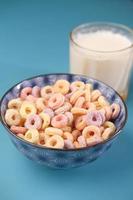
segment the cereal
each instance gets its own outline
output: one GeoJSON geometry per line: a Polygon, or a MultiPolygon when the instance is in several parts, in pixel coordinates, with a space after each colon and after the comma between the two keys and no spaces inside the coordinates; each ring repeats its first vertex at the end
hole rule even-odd
{"type": "Polygon", "coordinates": [[[70,84],[68,81],[64,80],[60,80],[56,81],[56,82],[53,87],[55,92],[56,93],[60,93],[64,95],[68,93],[69,92],[70,84]]]}
{"type": "Polygon", "coordinates": [[[34,104],[27,101],[24,101],[21,106],[20,110],[20,114],[22,118],[26,118],[30,115],[32,114],[36,114],[36,110],[37,112],[35,105],[34,104]]]}
{"type": "Polygon", "coordinates": [[[64,142],[63,138],[59,135],[54,135],[50,137],[46,142],[45,146],[52,148],[57,148],[62,149],[64,146],[64,142]]]}
{"type": "Polygon", "coordinates": [[[36,85],[32,88],[33,87],[26,87],[22,89],[18,98],[13,99],[8,102],[8,108],[5,114],[5,120],[11,131],[19,137],[32,143],[36,144],[40,146],[61,149],[69,149],[89,147],[96,144],[108,139],[115,133],[116,129],[115,125],[112,120],[116,119],[120,112],[120,105],[116,103],[110,104],[104,95],[97,89],[93,90],[92,84],[83,82],[78,80],[71,83],[66,80],[58,80],[52,85],[46,85],[41,88],[36,85]]]}
{"type": "Polygon", "coordinates": [[[7,109],[5,116],[6,123],[10,126],[15,125],[16,126],[20,124],[21,118],[20,114],[19,113],[16,109],[7,109]]]}
{"type": "Polygon", "coordinates": [[[58,128],[62,128],[67,126],[68,120],[67,116],[63,114],[59,114],[55,116],[54,116],[51,121],[51,125],[54,127],[58,128]]]}

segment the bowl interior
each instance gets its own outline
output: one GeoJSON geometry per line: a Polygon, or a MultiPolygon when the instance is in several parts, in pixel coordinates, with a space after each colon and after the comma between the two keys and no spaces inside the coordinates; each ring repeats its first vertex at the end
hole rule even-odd
{"type": "MultiPolygon", "coordinates": [[[[1,103],[0,110],[2,122],[7,129],[8,127],[5,121],[4,117],[7,107],[9,100],[19,97],[20,92],[23,88],[28,86],[32,87],[36,85],[40,87],[42,87],[46,85],[50,85],[54,84],[56,80],[63,79],[67,80],[70,82],[72,82],[78,80],[82,81],[85,83],[92,83],[94,89],[99,89],[102,93],[107,99],[110,103],[114,103],[114,102],[119,104],[121,108],[120,113],[116,120],[114,120],[115,125],[117,129],[116,130],[115,134],[116,134],[122,129],[125,124],[127,116],[127,110],[125,104],[117,92],[115,92],[112,88],[101,82],[92,78],[90,78],[86,76],[70,74],[49,74],[45,75],[42,75],[30,78],[23,81],[17,84],[8,90],[4,95],[1,100],[1,103]]],[[[9,132],[12,134],[14,134],[10,132],[12,131],[9,132]]]]}

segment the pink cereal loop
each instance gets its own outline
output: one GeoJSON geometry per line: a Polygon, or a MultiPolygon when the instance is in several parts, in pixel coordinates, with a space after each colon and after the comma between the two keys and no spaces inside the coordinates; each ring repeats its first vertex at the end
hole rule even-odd
{"type": "Polygon", "coordinates": [[[69,102],[65,102],[63,106],[58,108],[58,109],[55,110],[55,114],[61,114],[62,112],[62,114],[66,112],[67,111],[69,111],[72,107],[72,106],[69,102]]]}
{"type": "Polygon", "coordinates": [[[71,140],[69,139],[65,139],[64,142],[64,147],[67,149],[73,149],[74,147],[74,146],[71,140]]]}
{"type": "Polygon", "coordinates": [[[64,104],[65,98],[62,94],[58,93],[54,93],[56,94],[53,94],[51,98],[49,99],[48,104],[49,107],[55,110],[56,109],[60,107],[64,104]]]}
{"type": "Polygon", "coordinates": [[[26,133],[27,129],[25,127],[17,126],[12,125],[10,128],[11,131],[16,134],[23,134],[24,135],[26,133]]]}
{"type": "Polygon", "coordinates": [[[49,115],[51,119],[53,116],[54,118],[54,111],[50,108],[45,108],[43,112],[49,115]]]}
{"type": "Polygon", "coordinates": [[[112,119],[116,119],[118,116],[120,112],[120,108],[119,104],[114,103],[111,105],[112,113],[112,119]]]}
{"type": "Polygon", "coordinates": [[[53,127],[58,128],[62,128],[66,126],[67,126],[68,121],[67,117],[63,114],[58,114],[60,115],[56,115],[56,116],[52,118],[51,123],[53,127]]]}
{"type": "Polygon", "coordinates": [[[91,125],[100,126],[104,123],[105,119],[105,117],[103,113],[99,111],[95,110],[96,111],[90,110],[87,115],[86,117],[86,121],[87,125],[91,125]]]}
{"type": "Polygon", "coordinates": [[[110,120],[112,116],[112,111],[111,106],[106,106],[104,107],[106,120],[110,120]]]}
{"type": "Polygon", "coordinates": [[[20,94],[20,98],[23,100],[25,100],[27,96],[31,94],[32,92],[32,88],[30,87],[26,87],[22,89],[20,94]]]}
{"type": "Polygon", "coordinates": [[[78,141],[80,146],[82,147],[86,147],[86,140],[85,139],[82,135],[78,137],[77,141],[78,141]]]}
{"type": "Polygon", "coordinates": [[[76,107],[82,108],[85,101],[85,98],[81,96],[81,97],[78,98],[75,104],[75,108],[76,107]]]}
{"type": "Polygon", "coordinates": [[[28,116],[25,123],[25,128],[30,129],[40,129],[42,125],[42,121],[39,115],[35,114],[28,116]]]}
{"type": "Polygon", "coordinates": [[[32,89],[32,95],[35,97],[40,97],[40,87],[36,86],[35,85],[32,89]]]}
{"type": "Polygon", "coordinates": [[[68,125],[72,125],[73,120],[74,118],[72,113],[70,112],[65,112],[66,117],[67,115],[68,121],[68,125]]]}
{"type": "Polygon", "coordinates": [[[32,95],[28,95],[26,98],[26,100],[32,103],[35,103],[36,99],[37,98],[32,95]]]}

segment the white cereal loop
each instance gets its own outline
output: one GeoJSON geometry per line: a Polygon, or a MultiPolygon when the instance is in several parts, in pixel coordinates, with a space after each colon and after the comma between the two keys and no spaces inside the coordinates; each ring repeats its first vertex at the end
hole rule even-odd
{"type": "Polygon", "coordinates": [[[52,136],[46,141],[45,146],[50,148],[54,148],[63,149],[64,145],[64,141],[62,137],[59,135],[54,135],[52,136]]]}
{"type": "Polygon", "coordinates": [[[90,102],[91,100],[91,95],[92,85],[90,84],[86,84],[85,87],[85,101],[86,101],[90,102]]]}
{"type": "Polygon", "coordinates": [[[39,132],[35,129],[29,129],[25,134],[24,139],[32,143],[38,144],[37,143],[39,140],[39,132]]]}
{"type": "Polygon", "coordinates": [[[64,95],[68,93],[69,92],[70,84],[67,80],[57,80],[53,87],[55,92],[56,93],[60,93],[64,95]]]}
{"type": "Polygon", "coordinates": [[[19,112],[15,109],[8,109],[6,110],[5,119],[6,123],[10,126],[15,125],[16,126],[20,124],[21,120],[21,118],[19,112]]]}
{"type": "Polygon", "coordinates": [[[8,108],[11,109],[15,109],[19,110],[21,106],[22,102],[20,98],[15,98],[17,99],[13,99],[8,102],[8,108]]]}
{"type": "Polygon", "coordinates": [[[26,118],[30,115],[32,114],[36,114],[37,111],[35,105],[34,104],[27,101],[24,101],[21,106],[20,111],[19,111],[22,118],[26,118]]]}
{"type": "Polygon", "coordinates": [[[45,129],[45,134],[50,135],[48,136],[58,135],[62,136],[63,135],[63,131],[60,129],[52,127],[49,127],[45,129]]]}

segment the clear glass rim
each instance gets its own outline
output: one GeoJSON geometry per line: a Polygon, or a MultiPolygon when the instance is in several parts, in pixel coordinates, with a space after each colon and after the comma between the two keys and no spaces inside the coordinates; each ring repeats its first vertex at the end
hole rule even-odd
{"type": "Polygon", "coordinates": [[[133,48],[133,41],[129,46],[118,50],[110,51],[103,51],[95,50],[84,47],[76,42],[74,38],[74,31],[75,31],[80,28],[85,27],[92,25],[103,25],[114,26],[118,28],[120,27],[122,29],[128,31],[133,37],[133,30],[125,25],[117,23],[107,22],[91,22],[89,23],[84,23],[77,26],[70,32],[70,41],[79,48],[80,48],[88,52],[92,52],[101,54],[104,53],[104,54],[107,53],[107,54],[110,53],[120,53],[129,49],[133,48]]]}

